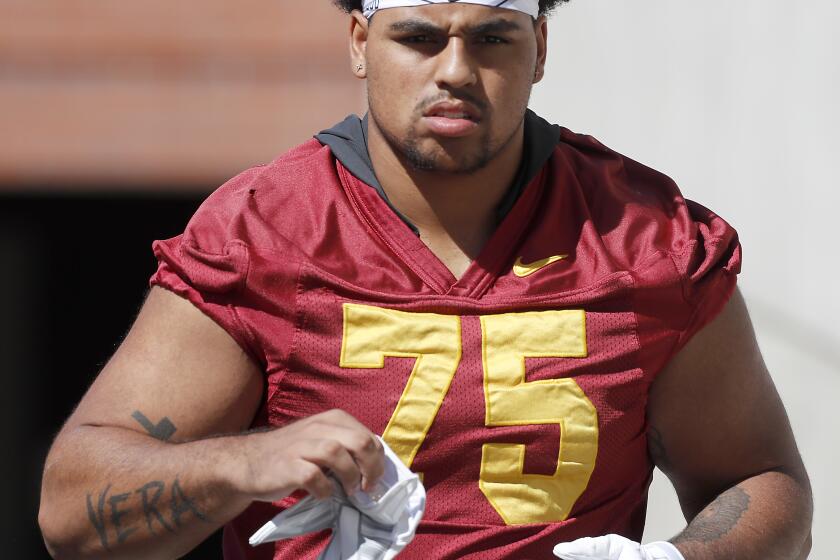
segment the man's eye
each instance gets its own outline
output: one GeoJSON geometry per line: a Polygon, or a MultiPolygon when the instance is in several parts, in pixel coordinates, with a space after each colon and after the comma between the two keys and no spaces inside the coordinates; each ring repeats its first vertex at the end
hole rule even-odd
{"type": "Polygon", "coordinates": [[[482,42],[490,44],[506,44],[508,41],[501,37],[495,36],[482,36],[482,42]]]}
{"type": "Polygon", "coordinates": [[[402,39],[405,43],[427,43],[432,41],[431,37],[427,35],[416,35],[412,36],[409,36],[402,39]]]}

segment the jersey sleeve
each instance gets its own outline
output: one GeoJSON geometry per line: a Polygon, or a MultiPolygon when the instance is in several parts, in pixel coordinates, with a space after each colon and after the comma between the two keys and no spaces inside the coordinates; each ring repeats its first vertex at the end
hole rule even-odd
{"type": "Polygon", "coordinates": [[[722,311],[734,292],[738,275],[741,267],[741,248],[737,233],[727,222],[710,210],[695,202],[686,199],[686,209],[690,218],[692,238],[685,244],[683,251],[672,255],[676,266],[682,277],[682,288],[684,298],[689,307],[688,320],[679,334],[678,348],[682,348],[693,336],[709,323],[722,311]]]}
{"type": "Polygon", "coordinates": [[[241,311],[247,300],[247,287],[251,257],[249,245],[237,231],[243,200],[248,194],[248,182],[255,171],[251,170],[230,181],[209,197],[201,206],[189,222],[183,234],[170,239],[155,241],[152,247],[159,266],[150,280],[150,285],[166,289],[186,299],[223,328],[257,364],[264,364],[264,356],[241,316],[241,311]]]}

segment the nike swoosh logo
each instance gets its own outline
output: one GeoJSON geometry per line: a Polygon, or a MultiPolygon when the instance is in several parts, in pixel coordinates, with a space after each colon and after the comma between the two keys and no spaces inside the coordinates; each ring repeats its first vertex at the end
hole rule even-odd
{"type": "Polygon", "coordinates": [[[535,273],[549,265],[562,260],[566,259],[569,255],[556,255],[526,264],[522,262],[522,257],[519,257],[514,265],[513,270],[514,274],[518,277],[526,277],[535,273]]]}

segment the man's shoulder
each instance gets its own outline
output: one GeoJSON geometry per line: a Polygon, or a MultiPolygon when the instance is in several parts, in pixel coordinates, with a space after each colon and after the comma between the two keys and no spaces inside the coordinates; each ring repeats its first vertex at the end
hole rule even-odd
{"type": "Polygon", "coordinates": [[[615,199],[623,205],[629,202],[662,209],[672,209],[685,203],[682,194],[676,182],[668,175],[636,160],[608,146],[593,136],[574,132],[561,126],[561,134],[557,149],[561,156],[561,160],[572,166],[584,187],[596,192],[589,193],[600,195],[600,201],[606,203],[615,199]]]}
{"type": "Polygon", "coordinates": [[[656,215],[656,209],[672,215],[676,207],[685,203],[675,182],[666,175],[631,158],[611,148],[592,135],[573,131],[561,125],[551,123],[530,110],[526,114],[526,135],[531,154],[545,154],[538,157],[541,169],[546,157],[549,162],[548,167],[558,185],[575,185],[584,196],[590,209],[612,213],[625,210],[630,206],[637,205],[639,209],[649,208],[656,215]]]}
{"type": "Polygon", "coordinates": [[[338,184],[335,160],[330,151],[315,139],[311,139],[274,158],[271,162],[251,167],[234,176],[211,193],[202,203],[190,221],[185,232],[186,238],[211,251],[225,246],[233,239],[248,243],[253,234],[264,240],[269,229],[283,236],[291,215],[299,221],[308,215],[318,215],[318,210],[311,207],[325,201],[324,193],[328,191],[331,184],[338,184]]]}
{"type": "Polygon", "coordinates": [[[281,203],[290,198],[306,197],[309,190],[323,186],[325,177],[334,177],[336,173],[335,160],[329,149],[313,138],[278,156],[270,162],[254,166],[243,171],[231,178],[210,194],[201,207],[228,213],[246,211],[254,208],[253,201],[258,199],[261,204],[281,203]]]}
{"type": "Polygon", "coordinates": [[[669,176],[611,148],[592,136],[573,132],[563,127],[553,160],[553,172],[561,191],[569,191],[577,199],[574,211],[598,237],[615,262],[631,270],[650,262],[650,258],[658,254],[669,259],[674,256],[680,257],[681,268],[691,268],[684,260],[692,260],[696,247],[718,244],[727,247],[737,242],[737,234],[721,217],[699,204],[685,198],[678,184],[669,176]]]}
{"type": "Polygon", "coordinates": [[[624,230],[618,225],[632,223],[647,229],[652,226],[657,229],[673,227],[674,222],[684,221],[687,216],[686,200],[676,182],[666,174],[641,163],[609,147],[591,135],[576,133],[561,126],[561,134],[552,159],[554,175],[563,189],[571,189],[579,199],[582,208],[596,230],[608,237],[624,230]]]}
{"type": "Polygon", "coordinates": [[[334,170],[333,159],[328,150],[313,138],[279,155],[270,162],[256,165],[244,170],[225,182],[208,197],[208,201],[224,202],[243,195],[266,194],[266,191],[275,192],[290,184],[299,185],[305,184],[307,179],[320,172],[329,172],[334,170]]]}

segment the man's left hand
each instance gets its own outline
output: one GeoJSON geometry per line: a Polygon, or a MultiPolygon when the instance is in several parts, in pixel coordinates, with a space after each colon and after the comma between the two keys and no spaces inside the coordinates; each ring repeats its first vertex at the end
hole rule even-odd
{"type": "Polygon", "coordinates": [[[595,538],[587,537],[571,542],[557,544],[553,551],[556,556],[564,560],[685,560],[680,552],[671,544],[667,542],[659,542],[643,545],[618,535],[609,535],[595,538]]]}

